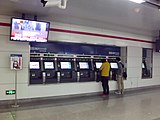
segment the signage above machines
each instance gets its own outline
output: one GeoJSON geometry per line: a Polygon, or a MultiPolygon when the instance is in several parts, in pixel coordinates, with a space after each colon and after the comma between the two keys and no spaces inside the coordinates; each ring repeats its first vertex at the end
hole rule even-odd
{"type": "Polygon", "coordinates": [[[101,45],[86,44],[78,43],[74,43],[58,42],[50,42],[46,43],[30,43],[31,48],[30,53],[46,53],[63,54],[69,54],[86,55],[97,55],[114,56],[120,56],[120,47],[115,46],[101,45]]]}

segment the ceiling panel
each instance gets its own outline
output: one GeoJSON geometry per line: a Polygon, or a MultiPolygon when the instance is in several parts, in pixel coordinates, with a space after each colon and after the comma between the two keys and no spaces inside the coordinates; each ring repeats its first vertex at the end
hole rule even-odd
{"type": "MultiPolygon", "coordinates": [[[[57,7],[42,7],[42,5],[39,0],[14,0],[13,1],[9,0],[0,0],[0,14],[3,15],[19,16],[23,13],[26,13],[30,15],[37,15],[39,19],[40,18],[44,18],[61,22],[87,26],[104,28],[123,31],[130,32],[138,34],[149,35],[155,36],[158,32],[157,32],[160,28],[160,13],[158,9],[142,4],[138,4],[125,0],[68,0],[67,7],[66,9],[60,9],[57,7]],[[12,2],[16,1],[18,2],[12,2]]],[[[154,2],[157,0],[153,0],[154,2]]]]}

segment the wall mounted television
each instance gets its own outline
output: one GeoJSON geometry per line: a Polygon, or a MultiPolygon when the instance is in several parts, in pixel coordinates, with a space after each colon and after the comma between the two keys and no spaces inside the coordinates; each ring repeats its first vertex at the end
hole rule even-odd
{"type": "Polygon", "coordinates": [[[32,42],[47,42],[48,40],[49,30],[50,24],[49,22],[37,21],[24,19],[16,18],[12,18],[11,21],[11,26],[10,39],[11,41],[15,41],[32,42]]]}

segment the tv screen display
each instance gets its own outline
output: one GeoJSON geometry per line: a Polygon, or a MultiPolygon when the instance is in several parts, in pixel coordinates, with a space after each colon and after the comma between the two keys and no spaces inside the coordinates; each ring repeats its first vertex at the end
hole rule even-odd
{"type": "Polygon", "coordinates": [[[102,63],[100,62],[96,62],[96,68],[99,69],[101,67],[102,63]]]}
{"type": "Polygon", "coordinates": [[[112,69],[113,68],[118,68],[118,64],[116,63],[110,63],[112,69]]]}
{"type": "Polygon", "coordinates": [[[47,69],[54,69],[54,63],[52,62],[44,62],[44,68],[47,69]]]}
{"type": "Polygon", "coordinates": [[[60,62],[61,68],[62,69],[71,69],[71,62],[60,62]]]}
{"type": "Polygon", "coordinates": [[[11,21],[11,31],[10,40],[13,41],[22,41],[27,42],[25,41],[30,42],[46,42],[48,41],[49,27],[50,26],[49,22],[34,21],[30,20],[20,19],[16,18],[12,18],[11,21]]]}
{"type": "Polygon", "coordinates": [[[30,62],[30,69],[40,69],[40,67],[39,62],[30,62]]]}
{"type": "Polygon", "coordinates": [[[88,62],[79,62],[80,69],[89,69],[89,66],[88,62]]]}

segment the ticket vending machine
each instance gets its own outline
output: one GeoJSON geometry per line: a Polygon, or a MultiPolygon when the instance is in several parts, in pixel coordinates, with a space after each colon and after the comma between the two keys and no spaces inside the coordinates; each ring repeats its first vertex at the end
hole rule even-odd
{"type": "Polygon", "coordinates": [[[82,82],[95,81],[95,80],[94,76],[95,78],[93,64],[93,60],[89,58],[77,58],[76,61],[77,66],[76,64],[77,68],[77,80],[78,82],[82,82]]]}
{"type": "Polygon", "coordinates": [[[118,64],[115,60],[111,60],[110,63],[111,68],[110,73],[110,80],[116,80],[116,77],[118,68],[118,64]]]}
{"type": "Polygon", "coordinates": [[[101,76],[100,68],[102,64],[102,60],[100,59],[95,59],[93,60],[94,70],[95,80],[98,81],[100,80],[101,76]]]}
{"type": "Polygon", "coordinates": [[[42,71],[42,67],[41,63],[42,59],[41,57],[32,57],[31,56],[29,65],[30,71],[30,84],[43,84],[42,71]]]}
{"type": "Polygon", "coordinates": [[[147,67],[146,62],[147,61],[143,60],[142,65],[142,78],[146,78],[150,77],[150,72],[147,67]]]}
{"type": "Polygon", "coordinates": [[[43,71],[42,75],[44,75],[43,78],[45,76],[44,80],[45,78],[45,83],[57,83],[57,69],[56,58],[52,57],[43,57],[43,71]]]}
{"type": "Polygon", "coordinates": [[[57,58],[58,70],[57,74],[58,80],[58,82],[62,83],[73,82],[77,82],[75,68],[74,62],[74,58],[57,58]]]}

